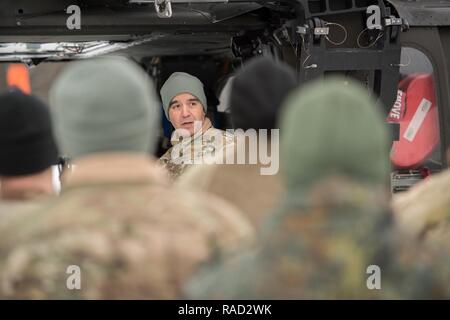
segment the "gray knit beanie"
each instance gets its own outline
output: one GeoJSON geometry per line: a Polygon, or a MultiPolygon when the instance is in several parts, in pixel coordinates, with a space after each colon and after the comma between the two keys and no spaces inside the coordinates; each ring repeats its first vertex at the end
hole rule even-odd
{"type": "Polygon", "coordinates": [[[156,95],[154,83],[138,65],[124,58],[114,57],[104,57],[72,63],[64,70],[51,89],[50,96],[50,102],[53,108],[53,114],[56,138],[58,143],[64,154],[74,158],[98,152],[153,152],[156,142],[158,121],[160,120],[160,108],[156,95]]]}
{"type": "Polygon", "coordinates": [[[195,96],[202,103],[205,113],[207,112],[207,101],[202,82],[196,77],[186,73],[182,72],[175,72],[168,78],[162,87],[160,91],[164,110],[166,117],[170,120],[168,115],[168,111],[171,100],[176,96],[181,93],[189,93],[195,96]]]}

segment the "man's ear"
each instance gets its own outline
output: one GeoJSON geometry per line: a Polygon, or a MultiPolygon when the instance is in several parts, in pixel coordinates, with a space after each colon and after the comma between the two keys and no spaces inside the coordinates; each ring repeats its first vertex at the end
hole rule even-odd
{"type": "Polygon", "coordinates": [[[170,116],[170,105],[167,110],[167,117],[166,115],[167,120],[171,123],[170,116]]]}

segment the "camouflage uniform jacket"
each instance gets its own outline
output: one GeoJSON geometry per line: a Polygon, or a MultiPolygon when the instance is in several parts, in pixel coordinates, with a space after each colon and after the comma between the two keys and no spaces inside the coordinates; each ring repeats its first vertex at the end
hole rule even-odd
{"type": "MultiPolygon", "coordinates": [[[[235,205],[246,214],[254,226],[257,227],[270,211],[271,212],[285,191],[280,178],[278,171],[272,175],[263,175],[261,169],[268,166],[262,164],[258,158],[256,164],[223,164],[201,165],[190,168],[176,181],[176,185],[187,188],[193,188],[215,194],[235,205]]],[[[246,155],[246,159],[250,159],[249,155],[249,147],[245,148],[246,155]]],[[[239,146],[239,140],[235,143],[239,146]]],[[[276,146],[274,150],[279,150],[276,146]]]]}
{"type": "Polygon", "coordinates": [[[171,138],[172,147],[159,159],[159,163],[168,170],[171,179],[175,179],[184,173],[185,169],[192,164],[199,164],[203,163],[205,159],[218,157],[225,148],[235,147],[235,140],[233,135],[225,131],[213,128],[209,119],[205,118],[202,129],[198,131],[192,136],[187,138],[179,137],[176,130],[171,138]]]}
{"type": "Polygon", "coordinates": [[[0,222],[0,298],[67,299],[170,299],[180,297],[180,288],[188,277],[204,262],[212,256],[221,255],[251,241],[253,234],[252,228],[239,212],[223,201],[212,196],[170,189],[163,171],[145,156],[116,154],[103,155],[99,154],[76,161],[73,173],[66,177],[61,196],[49,202],[39,210],[9,219],[4,223],[0,222]],[[81,290],[69,290],[70,283],[67,272],[69,266],[78,266],[81,274],[81,290]]]}
{"type": "Polygon", "coordinates": [[[370,189],[341,179],[330,178],[324,183],[315,187],[294,205],[287,202],[265,221],[259,237],[260,241],[255,248],[247,249],[224,260],[217,259],[190,280],[185,288],[188,297],[198,299],[406,299],[449,299],[450,267],[450,244],[445,248],[433,248],[424,245],[399,232],[389,211],[386,197],[383,190],[370,189]],[[380,276],[378,283],[373,276],[377,271],[380,276]]]}
{"type": "Polygon", "coordinates": [[[9,199],[11,198],[4,198],[0,197],[0,219],[6,219],[7,216],[18,214],[20,212],[36,210],[46,202],[50,196],[41,192],[31,192],[29,193],[21,194],[19,198],[9,199]]]}
{"type": "MultiPolygon", "coordinates": [[[[379,264],[375,257],[384,237],[381,201],[374,193],[351,183],[338,179],[331,179],[305,194],[302,204],[286,204],[276,210],[263,224],[256,249],[246,250],[222,262],[218,260],[188,283],[186,291],[191,298],[202,299],[332,299],[376,298],[380,295],[380,290],[369,290],[366,285],[366,268],[373,264],[379,264]]],[[[383,294],[389,295],[385,290],[383,294]]]]}

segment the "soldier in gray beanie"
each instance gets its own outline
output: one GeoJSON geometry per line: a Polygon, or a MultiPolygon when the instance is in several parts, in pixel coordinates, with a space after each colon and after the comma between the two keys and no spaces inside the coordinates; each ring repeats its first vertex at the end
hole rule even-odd
{"type": "Polygon", "coordinates": [[[226,149],[234,147],[234,139],[233,135],[221,130],[212,127],[211,121],[206,117],[207,105],[207,101],[202,82],[197,78],[184,72],[174,72],[167,80],[162,87],[160,91],[164,110],[166,116],[173,126],[175,130],[171,138],[172,147],[160,158],[160,164],[167,169],[173,179],[178,178],[184,172],[186,168],[193,164],[200,164],[204,162],[206,158],[212,158],[216,157],[220,154],[224,154],[226,149]]]}
{"type": "MultiPolygon", "coordinates": [[[[275,206],[283,192],[283,187],[278,174],[279,165],[277,160],[279,145],[277,130],[277,118],[283,102],[296,85],[295,71],[289,66],[270,57],[259,56],[249,60],[233,77],[229,102],[234,129],[241,129],[250,134],[252,129],[261,130],[255,140],[259,146],[266,145],[272,156],[270,163],[266,162],[263,164],[257,153],[257,147],[253,150],[245,135],[236,134],[237,150],[243,150],[250,160],[253,157],[257,159],[254,163],[245,163],[228,165],[200,166],[190,171],[176,182],[181,186],[190,186],[216,194],[236,205],[246,213],[255,226],[258,226],[269,210],[275,206]],[[251,189],[251,198],[247,191],[251,189]],[[267,167],[266,174],[261,174],[267,167]],[[264,128],[268,134],[264,135],[264,128]],[[275,133],[272,137],[272,129],[275,133]]],[[[265,148],[260,147],[259,152],[265,148]]]]}
{"type": "Polygon", "coordinates": [[[202,105],[203,109],[206,114],[207,110],[207,101],[202,82],[196,77],[186,73],[182,72],[175,72],[166,81],[161,89],[161,95],[163,103],[163,108],[166,116],[169,121],[170,119],[168,113],[169,106],[173,98],[179,94],[184,92],[189,93],[195,96],[199,100],[202,105]]]}

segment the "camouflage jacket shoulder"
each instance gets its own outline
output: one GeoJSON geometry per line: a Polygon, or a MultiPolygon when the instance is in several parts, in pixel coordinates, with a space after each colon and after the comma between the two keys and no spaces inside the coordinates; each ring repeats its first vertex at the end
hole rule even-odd
{"type": "Polygon", "coordinates": [[[29,199],[20,201],[18,200],[6,200],[4,199],[0,200],[0,224],[4,222],[15,215],[19,215],[25,212],[34,211],[41,209],[48,197],[43,198],[35,199],[29,199]]]}
{"type": "MultiPolygon", "coordinates": [[[[181,284],[203,263],[212,255],[221,255],[253,240],[253,229],[241,213],[234,207],[215,197],[182,190],[175,190],[166,183],[148,181],[145,168],[131,165],[123,175],[132,176],[134,180],[111,182],[111,168],[105,170],[105,180],[89,180],[70,185],[66,184],[60,196],[49,201],[40,209],[21,215],[14,215],[0,225],[0,293],[0,298],[67,299],[173,299],[179,297],[181,284]],[[82,290],[68,290],[66,268],[72,265],[79,266],[83,275],[82,290]]],[[[79,165],[73,175],[86,179],[87,175],[79,165]]],[[[100,167],[108,166],[108,163],[99,163],[100,167]]]]}
{"type": "Polygon", "coordinates": [[[235,145],[235,137],[228,132],[214,128],[210,128],[203,133],[190,138],[184,139],[176,143],[159,159],[159,163],[168,170],[170,177],[174,179],[183,174],[186,168],[191,165],[204,163],[206,159],[214,158],[220,155],[224,149],[236,146],[235,145]]]}

